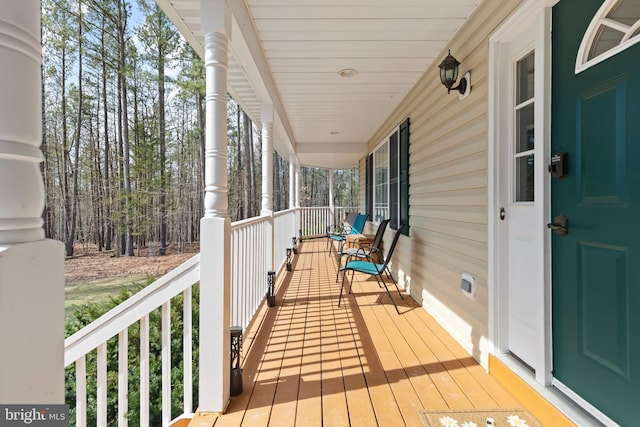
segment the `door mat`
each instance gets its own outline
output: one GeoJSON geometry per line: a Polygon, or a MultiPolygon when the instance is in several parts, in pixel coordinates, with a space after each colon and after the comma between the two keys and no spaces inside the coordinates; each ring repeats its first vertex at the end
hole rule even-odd
{"type": "Polygon", "coordinates": [[[451,410],[442,410],[430,411],[424,410],[418,411],[419,417],[425,427],[484,427],[488,426],[507,427],[543,427],[543,425],[525,409],[521,408],[510,409],[500,408],[477,408],[475,409],[451,410]]]}

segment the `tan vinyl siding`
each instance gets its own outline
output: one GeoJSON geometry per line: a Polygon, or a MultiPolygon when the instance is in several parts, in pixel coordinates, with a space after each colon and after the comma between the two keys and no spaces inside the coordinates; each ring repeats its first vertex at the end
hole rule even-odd
{"type": "MultiPolygon", "coordinates": [[[[367,144],[370,151],[395,127],[405,119],[410,117],[410,239],[401,239],[396,252],[394,270],[415,299],[429,311],[477,358],[487,361],[486,346],[488,331],[488,289],[487,284],[488,262],[487,232],[488,198],[488,135],[488,38],[521,1],[486,0],[450,43],[451,52],[461,63],[460,76],[470,70],[472,91],[465,99],[459,101],[457,93],[448,95],[439,80],[437,64],[447,54],[444,50],[434,66],[430,67],[394,113],[367,144]],[[459,290],[462,272],[472,273],[476,278],[476,300],[467,299],[459,290]]],[[[365,207],[365,158],[360,161],[360,204],[365,207]]]]}

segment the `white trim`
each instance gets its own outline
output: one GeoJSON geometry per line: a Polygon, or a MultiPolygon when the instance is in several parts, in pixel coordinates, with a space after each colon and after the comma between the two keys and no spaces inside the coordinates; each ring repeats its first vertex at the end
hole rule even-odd
{"type": "Polygon", "coordinates": [[[563,385],[558,381],[554,379],[551,387],[542,385],[537,382],[533,374],[511,356],[507,354],[503,354],[494,356],[524,382],[544,398],[566,417],[578,426],[591,426],[604,424],[608,426],[616,426],[618,425],[587,403],[581,406],[579,402],[585,402],[568,389],[563,390],[563,385]],[[595,413],[600,413],[600,417],[595,413]]]}
{"type": "MultiPolygon", "coordinates": [[[[389,172],[387,175],[387,217],[391,219],[391,208],[390,204],[392,191],[390,182],[391,148],[390,139],[395,133],[397,136],[397,157],[398,181],[395,190],[398,200],[398,210],[396,213],[397,220],[400,221],[400,208],[401,204],[400,195],[400,153],[401,149],[400,132],[400,127],[404,122],[404,120],[395,126],[372,150],[367,153],[367,157],[373,153],[372,178],[372,189],[371,187],[372,207],[373,211],[369,221],[376,225],[380,223],[376,218],[376,165],[375,161],[376,157],[375,153],[387,143],[387,168],[389,172]]],[[[395,226],[400,227],[399,223],[395,226]]]]}
{"type": "Polygon", "coordinates": [[[573,401],[586,410],[595,418],[606,426],[609,427],[616,427],[620,425],[618,424],[581,397],[560,381],[554,378],[552,384],[556,388],[563,393],[573,401]]]}
{"type": "MultiPolygon", "coordinates": [[[[504,77],[499,64],[505,59],[507,43],[519,34],[524,27],[531,25],[532,15],[536,17],[536,32],[535,41],[537,78],[536,87],[542,85],[540,99],[536,98],[536,115],[542,119],[536,121],[536,128],[544,131],[535,133],[540,136],[538,144],[543,147],[539,162],[542,169],[549,160],[551,79],[551,8],[558,0],[529,0],[515,12],[509,20],[489,38],[489,89],[488,94],[489,116],[488,130],[490,143],[488,149],[489,158],[488,197],[488,239],[489,263],[488,268],[489,314],[489,352],[496,355],[509,351],[505,337],[507,332],[506,327],[500,320],[507,317],[506,291],[498,286],[504,276],[499,255],[500,247],[504,246],[499,228],[499,202],[500,186],[503,181],[500,170],[498,141],[501,121],[499,105],[504,77]]],[[[552,351],[551,347],[550,252],[550,239],[546,235],[543,242],[544,261],[542,266],[544,278],[544,331],[540,341],[540,346],[543,353],[539,358],[538,375],[537,381],[548,386],[551,380],[551,369],[552,351]]],[[[541,206],[544,219],[548,220],[550,209],[549,178],[544,173],[545,178],[541,184],[543,191],[543,202],[541,206]]]]}
{"type": "MultiPolygon", "coordinates": [[[[488,153],[489,157],[488,198],[488,236],[489,262],[488,266],[489,318],[489,351],[515,374],[577,425],[596,425],[595,419],[612,427],[616,424],[552,377],[552,336],[551,313],[552,304],[551,285],[552,278],[551,265],[551,233],[545,232],[544,239],[544,335],[541,344],[543,373],[536,370],[536,376],[507,353],[508,349],[505,338],[506,329],[500,320],[506,317],[505,293],[498,285],[504,276],[498,254],[502,243],[499,228],[499,188],[501,181],[498,146],[501,118],[499,114],[501,84],[505,78],[499,65],[505,58],[507,44],[536,16],[536,33],[535,39],[536,61],[536,85],[542,84],[542,100],[536,99],[536,104],[543,108],[542,126],[543,132],[540,141],[544,148],[543,157],[545,166],[550,160],[551,112],[551,8],[557,0],[529,0],[489,39],[489,87],[488,96],[489,118],[488,130],[489,140],[488,153]]],[[[545,222],[549,221],[551,212],[550,193],[551,181],[548,173],[543,180],[544,203],[543,207],[545,222]]],[[[536,129],[540,129],[538,122],[536,111],[536,129]]]]}
{"type": "Polygon", "coordinates": [[[631,36],[640,26],[640,20],[630,27],[619,22],[606,17],[613,8],[618,4],[620,0],[607,0],[602,5],[594,16],[586,30],[582,40],[576,57],[575,74],[577,74],[620,53],[640,41],[640,35],[631,36]],[[603,25],[615,29],[620,32],[625,33],[619,45],[591,59],[587,59],[594,42],[599,29],[603,25]]]}

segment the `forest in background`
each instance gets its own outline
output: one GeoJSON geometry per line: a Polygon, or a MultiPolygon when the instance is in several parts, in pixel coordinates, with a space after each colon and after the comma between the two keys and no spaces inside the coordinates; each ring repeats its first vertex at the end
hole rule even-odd
{"type": "MultiPolygon", "coordinates": [[[[156,242],[161,256],[169,243],[180,245],[199,241],[199,222],[203,215],[204,88],[204,64],[153,0],[42,0],[42,109],[43,113],[42,148],[45,158],[42,169],[46,195],[44,226],[47,237],[65,242],[67,256],[73,255],[75,242],[95,243],[99,250],[112,251],[117,255],[135,255],[135,249],[156,242]]],[[[261,131],[230,97],[228,108],[228,177],[229,217],[234,221],[259,215],[261,195],[261,131]]],[[[302,167],[300,173],[300,206],[329,206],[328,170],[302,167]]],[[[336,206],[358,206],[358,170],[336,170],[334,177],[334,202],[336,206]]],[[[274,210],[283,210],[289,207],[289,163],[274,152],[274,210]]]]}

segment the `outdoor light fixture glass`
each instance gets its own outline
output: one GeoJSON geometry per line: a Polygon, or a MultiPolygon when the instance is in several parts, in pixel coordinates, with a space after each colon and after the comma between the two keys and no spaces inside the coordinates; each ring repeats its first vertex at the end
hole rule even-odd
{"type": "Polygon", "coordinates": [[[447,89],[449,94],[453,90],[457,90],[462,95],[467,94],[468,79],[467,75],[463,76],[457,86],[453,87],[458,77],[460,62],[456,58],[452,56],[449,49],[447,57],[439,64],[440,74],[440,79],[442,83],[447,89]]]}

